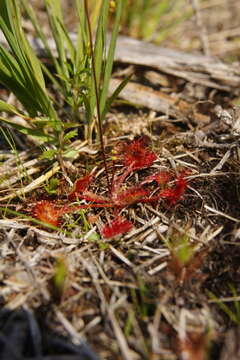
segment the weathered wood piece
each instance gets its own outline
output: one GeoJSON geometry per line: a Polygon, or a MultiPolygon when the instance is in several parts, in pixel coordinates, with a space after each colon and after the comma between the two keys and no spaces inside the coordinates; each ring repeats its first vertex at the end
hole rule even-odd
{"type": "MultiPolygon", "coordinates": [[[[216,58],[202,55],[188,53],[158,46],[153,44],[123,36],[119,36],[117,43],[115,55],[115,60],[124,63],[140,65],[158,70],[163,73],[172,75],[186,80],[192,83],[200,84],[212,88],[224,90],[230,92],[235,91],[239,91],[240,85],[240,68],[238,64],[226,64],[216,58]]],[[[44,48],[40,39],[29,37],[29,41],[39,56],[44,55],[44,48]]],[[[49,47],[56,53],[56,47],[53,39],[49,39],[49,47]]],[[[0,31],[0,43],[6,45],[5,38],[0,31]]],[[[69,35],[76,44],[77,36],[74,32],[69,35]]]]}
{"type": "MultiPolygon", "coordinates": [[[[133,103],[162,113],[181,120],[185,120],[189,117],[194,117],[196,122],[200,122],[204,124],[209,122],[209,116],[198,113],[194,113],[192,105],[183,100],[180,100],[176,95],[171,96],[155,90],[146,86],[133,82],[129,82],[125,88],[121,92],[119,96],[123,99],[133,103]]],[[[109,90],[110,93],[113,93],[116,88],[121,84],[121,80],[117,79],[111,79],[109,90]]]]}
{"type": "Polygon", "coordinates": [[[202,55],[196,55],[176,50],[166,48],[142,41],[137,40],[127,37],[120,36],[117,43],[115,57],[116,61],[125,63],[136,64],[157,69],[164,73],[172,75],[186,80],[192,83],[195,83],[203,85],[207,87],[219,89],[231,92],[235,90],[239,91],[240,81],[240,70],[239,65],[233,64],[226,64],[216,58],[202,55]]]}
{"type": "MultiPolygon", "coordinates": [[[[167,82],[167,75],[184,79],[188,82],[208,88],[222,90],[237,94],[240,88],[240,68],[236,65],[225,64],[216,58],[200,55],[196,55],[176,50],[161,47],[142,41],[123,36],[119,36],[117,43],[115,55],[115,61],[128,65],[138,65],[142,67],[147,74],[158,82],[160,76],[159,88],[165,85],[161,82],[167,82]]],[[[127,100],[131,103],[148,108],[178,119],[189,118],[197,122],[207,123],[210,117],[193,111],[193,106],[185,101],[180,99],[176,94],[169,95],[159,90],[154,90],[150,87],[133,82],[129,82],[119,95],[120,98],[127,100]]],[[[39,57],[46,55],[41,39],[29,37],[30,44],[36,52],[39,57]]],[[[108,93],[112,94],[121,81],[118,79],[111,79],[108,93]]],[[[53,54],[57,55],[56,47],[54,40],[50,38],[48,42],[53,54]]],[[[0,43],[7,45],[4,36],[0,32],[0,43]]],[[[77,34],[71,33],[70,36],[75,44],[77,40],[77,34]]],[[[169,86],[169,83],[164,86],[169,86]]]]}

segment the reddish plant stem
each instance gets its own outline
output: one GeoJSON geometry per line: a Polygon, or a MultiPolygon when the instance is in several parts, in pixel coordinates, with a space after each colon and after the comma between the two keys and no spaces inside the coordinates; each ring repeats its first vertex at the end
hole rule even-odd
{"type": "Polygon", "coordinates": [[[103,204],[99,203],[100,204],[86,204],[78,205],[66,208],[61,211],[62,214],[66,213],[70,213],[74,212],[78,210],[84,209],[95,208],[110,208],[114,207],[114,204],[110,203],[103,204]]]}
{"type": "Polygon", "coordinates": [[[90,50],[92,66],[93,77],[94,81],[95,94],[96,98],[97,121],[98,122],[99,134],[100,141],[103,158],[104,166],[106,174],[107,184],[109,194],[111,194],[111,187],[109,177],[108,167],[107,165],[105,148],[103,139],[103,135],[101,119],[99,95],[98,91],[97,82],[95,63],[93,47],[93,41],[92,32],[88,7],[88,1],[84,0],[84,4],[87,23],[88,31],[89,32],[90,50]]]}

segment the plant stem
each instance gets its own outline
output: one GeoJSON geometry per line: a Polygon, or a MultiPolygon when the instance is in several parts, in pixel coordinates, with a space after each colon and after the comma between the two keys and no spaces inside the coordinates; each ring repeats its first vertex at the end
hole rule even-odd
{"type": "Polygon", "coordinates": [[[100,102],[98,90],[96,72],[94,55],[93,46],[93,40],[89,14],[88,7],[88,1],[84,0],[84,4],[87,23],[88,30],[89,34],[90,50],[92,66],[93,77],[94,83],[95,92],[96,100],[97,120],[99,131],[99,135],[102,153],[103,155],[104,166],[106,174],[108,191],[110,195],[111,193],[111,187],[109,177],[108,167],[107,165],[105,147],[103,139],[103,135],[101,119],[100,106],[100,102]]]}

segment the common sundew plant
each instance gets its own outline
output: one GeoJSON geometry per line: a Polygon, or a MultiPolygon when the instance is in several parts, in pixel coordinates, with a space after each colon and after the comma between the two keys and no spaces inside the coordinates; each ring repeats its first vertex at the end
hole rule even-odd
{"type": "Polygon", "coordinates": [[[131,230],[133,225],[130,221],[121,216],[121,211],[130,206],[140,203],[157,203],[161,201],[165,201],[171,206],[175,205],[184,195],[187,185],[186,175],[189,173],[185,170],[180,170],[177,175],[169,170],[159,171],[147,176],[136,184],[131,186],[127,185],[127,178],[132,176],[137,171],[149,168],[157,158],[156,154],[148,148],[147,140],[144,136],[128,143],[122,142],[117,145],[115,150],[113,169],[113,176],[110,184],[110,188],[106,189],[106,183],[100,186],[106,190],[103,195],[91,189],[96,179],[94,173],[88,174],[76,181],[67,198],[59,202],[48,200],[41,200],[34,204],[31,210],[31,214],[39,220],[47,224],[52,225],[57,227],[61,226],[61,219],[63,215],[76,212],[82,209],[90,209],[94,208],[103,209],[107,209],[112,220],[104,225],[101,232],[104,238],[111,238],[131,230]]]}
{"type": "Polygon", "coordinates": [[[68,145],[77,134],[91,141],[94,128],[101,139],[101,124],[108,110],[124,84],[120,86],[110,98],[106,97],[112,70],[114,55],[120,20],[124,0],[111,2],[114,14],[114,21],[108,48],[106,46],[106,39],[110,6],[109,0],[103,0],[98,11],[98,21],[94,18],[92,22],[89,11],[88,1],[75,0],[75,5],[78,18],[78,27],[76,44],[72,39],[66,28],[60,0],[44,0],[51,34],[55,44],[56,55],[49,44],[49,40],[43,32],[34,10],[27,0],[1,0],[0,5],[0,28],[3,33],[9,48],[0,45],[0,83],[16,96],[21,106],[17,107],[0,100],[0,111],[21,117],[24,121],[21,125],[7,116],[1,116],[0,120],[23,133],[36,138],[40,143],[48,145],[48,151],[44,153],[45,158],[54,159],[57,153],[67,154],[68,145]],[[22,12],[31,20],[35,30],[35,34],[42,42],[46,56],[49,58],[51,69],[42,63],[34,52],[22,27],[22,12]],[[46,85],[46,78],[54,90],[50,93],[46,85]],[[49,145],[53,146],[49,151],[49,145]],[[57,96],[51,94],[55,92],[57,96]]]}

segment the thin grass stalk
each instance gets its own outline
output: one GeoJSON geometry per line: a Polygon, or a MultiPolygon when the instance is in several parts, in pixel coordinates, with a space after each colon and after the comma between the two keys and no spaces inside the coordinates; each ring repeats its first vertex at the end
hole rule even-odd
{"type": "Polygon", "coordinates": [[[103,156],[104,166],[106,174],[108,191],[109,191],[109,195],[111,192],[111,188],[107,163],[106,158],[105,148],[103,139],[103,135],[101,119],[100,104],[100,100],[98,90],[96,71],[93,47],[93,42],[92,31],[90,21],[88,6],[87,0],[84,0],[84,4],[87,23],[88,30],[89,34],[90,50],[92,66],[93,77],[95,94],[96,100],[97,120],[99,132],[99,137],[103,156]]]}
{"type": "Polygon", "coordinates": [[[123,1],[119,0],[116,9],[116,16],[113,27],[110,41],[108,51],[105,68],[104,71],[103,84],[101,92],[100,105],[101,116],[101,120],[103,120],[103,114],[105,105],[106,107],[107,98],[107,94],[111,77],[114,59],[114,55],[115,51],[119,28],[123,5],[123,1]]]}

